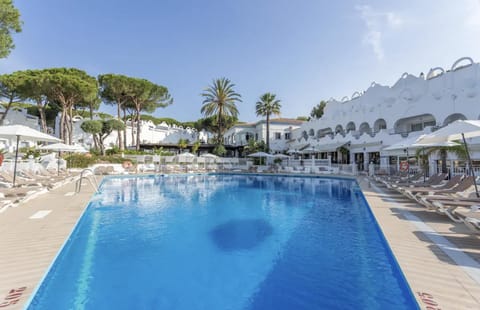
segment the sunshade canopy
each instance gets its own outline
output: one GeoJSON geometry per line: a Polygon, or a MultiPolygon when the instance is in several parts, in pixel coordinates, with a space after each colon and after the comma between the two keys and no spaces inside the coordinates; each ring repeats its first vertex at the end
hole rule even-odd
{"type": "Polygon", "coordinates": [[[80,146],[73,145],[69,145],[62,143],[53,143],[55,144],[44,145],[46,146],[42,146],[38,149],[55,151],[64,152],[71,152],[84,153],[88,152],[87,150],[80,146]]]}
{"type": "Polygon", "coordinates": [[[316,152],[334,152],[339,148],[351,142],[349,141],[345,141],[347,142],[338,142],[334,143],[324,144],[319,145],[315,148],[316,152]]]}
{"type": "Polygon", "coordinates": [[[207,158],[211,158],[213,159],[218,158],[218,156],[210,153],[205,153],[199,156],[202,157],[207,158]]]}
{"type": "Polygon", "coordinates": [[[32,140],[33,141],[56,142],[60,142],[61,140],[53,136],[43,133],[39,131],[23,125],[8,125],[6,126],[0,126],[0,137],[7,138],[20,137],[20,139],[32,140]]]}
{"type": "Polygon", "coordinates": [[[273,155],[263,152],[257,152],[255,153],[253,153],[246,156],[250,157],[274,157],[273,155]]]}
{"type": "Polygon", "coordinates": [[[283,154],[276,154],[272,156],[276,158],[282,158],[280,159],[285,158],[290,158],[290,156],[283,154]]]}
{"type": "Polygon", "coordinates": [[[410,149],[410,150],[422,148],[433,147],[445,147],[456,146],[460,144],[450,141],[441,141],[429,143],[425,143],[420,141],[427,135],[422,135],[420,136],[406,138],[403,140],[390,146],[383,149],[385,151],[393,151],[397,150],[410,149]]]}
{"type": "Polygon", "coordinates": [[[442,142],[449,141],[462,140],[462,132],[465,138],[471,138],[480,136],[480,120],[458,120],[430,134],[426,135],[417,141],[419,143],[425,143],[423,144],[442,142]]]}

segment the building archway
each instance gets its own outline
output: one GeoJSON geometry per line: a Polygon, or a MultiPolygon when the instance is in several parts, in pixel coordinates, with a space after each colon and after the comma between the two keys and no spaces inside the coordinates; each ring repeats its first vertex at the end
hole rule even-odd
{"type": "Polygon", "coordinates": [[[444,120],[443,125],[444,126],[445,126],[457,120],[465,120],[467,119],[463,114],[459,113],[455,113],[450,115],[444,120]]]}
{"type": "Polygon", "coordinates": [[[355,123],[353,122],[349,122],[346,126],[346,132],[348,133],[352,131],[355,131],[356,129],[355,123]]]}
{"type": "Polygon", "coordinates": [[[363,122],[359,127],[359,130],[360,134],[365,134],[363,133],[372,134],[372,130],[370,126],[367,122],[363,122]]]}
{"type": "Polygon", "coordinates": [[[335,134],[341,134],[343,136],[345,135],[345,131],[342,126],[343,125],[337,125],[335,128],[335,134]]]}
{"type": "Polygon", "coordinates": [[[377,119],[374,123],[374,133],[378,133],[379,131],[383,129],[387,129],[387,125],[385,120],[382,117],[381,119],[377,119]]]}
{"type": "Polygon", "coordinates": [[[397,120],[394,125],[394,132],[398,134],[404,134],[415,131],[422,131],[426,127],[432,126],[436,126],[436,121],[435,117],[431,114],[422,114],[397,120]]]}

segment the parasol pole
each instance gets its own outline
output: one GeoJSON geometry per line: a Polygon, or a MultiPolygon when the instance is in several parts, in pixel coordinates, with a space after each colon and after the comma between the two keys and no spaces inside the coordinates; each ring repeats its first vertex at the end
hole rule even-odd
{"type": "Polygon", "coordinates": [[[19,143],[20,135],[17,135],[16,147],[15,156],[14,168],[13,181],[13,188],[15,185],[16,179],[17,163],[18,157],[18,153],[19,143]]]}
{"type": "Polygon", "coordinates": [[[474,185],[477,198],[480,197],[480,195],[478,191],[474,170],[472,165],[472,161],[470,156],[467,143],[463,131],[462,133],[462,137],[466,153],[470,171],[472,176],[473,176],[474,185]]]}
{"type": "Polygon", "coordinates": [[[59,177],[60,173],[60,151],[58,151],[57,167],[57,174],[59,177]]]}
{"type": "MultiPolygon", "coordinates": [[[[423,181],[425,184],[426,180],[426,174],[427,168],[425,164],[426,164],[425,161],[425,147],[422,147],[423,158],[422,159],[423,167],[424,171],[423,176],[423,181]]],[[[428,162],[427,163],[428,165],[428,162]]]]}

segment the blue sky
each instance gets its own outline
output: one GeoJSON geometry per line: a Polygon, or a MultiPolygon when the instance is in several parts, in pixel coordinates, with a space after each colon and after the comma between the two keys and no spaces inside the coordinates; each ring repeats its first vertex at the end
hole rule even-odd
{"type": "Polygon", "coordinates": [[[145,78],[169,88],[175,100],[173,105],[156,111],[155,115],[184,121],[200,119],[201,92],[214,78],[227,77],[236,84],[236,90],[243,96],[243,103],[238,104],[241,121],[257,121],[254,105],[259,96],[267,91],[275,93],[282,102],[282,117],[294,117],[308,115],[313,106],[323,99],[340,98],[368,88],[372,81],[385,85],[391,85],[405,72],[419,74],[437,66],[449,68],[455,60],[468,55],[478,62],[480,57],[480,0],[335,1],[319,0],[244,0],[240,1],[208,0],[199,1],[163,0],[101,0],[66,1],[62,0],[16,0],[15,5],[20,9],[24,23],[23,32],[15,36],[16,48],[8,58],[0,60],[0,73],[31,68],[64,67],[77,67],[95,76],[102,73],[116,73],[145,78]]]}

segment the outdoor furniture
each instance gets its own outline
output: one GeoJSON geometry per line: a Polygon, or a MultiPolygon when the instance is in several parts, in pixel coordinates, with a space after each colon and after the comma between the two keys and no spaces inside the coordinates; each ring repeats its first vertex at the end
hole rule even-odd
{"type": "Polygon", "coordinates": [[[446,183],[440,186],[436,187],[419,187],[415,188],[403,187],[396,188],[398,189],[396,190],[405,195],[413,200],[417,200],[418,199],[414,196],[418,194],[418,193],[427,192],[427,193],[436,190],[448,190],[456,186],[460,183],[463,178],[463,175],[458,175],[460,176],[455,176],[452,178],[446,183]]]}

